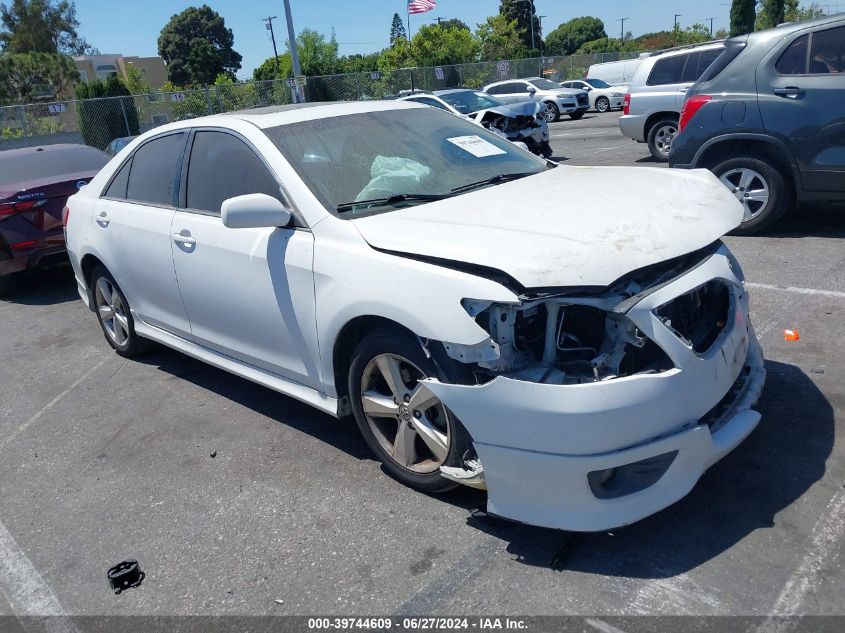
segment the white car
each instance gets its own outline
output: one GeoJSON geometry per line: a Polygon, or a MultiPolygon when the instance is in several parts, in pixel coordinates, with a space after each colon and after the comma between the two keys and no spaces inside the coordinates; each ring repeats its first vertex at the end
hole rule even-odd
{"type": "Polygon", "coordinates": [[[589,108],[589,99],[587,93],[582,90],[571,90],[563,88],[559,84],[543,78],[534,78],[501,81],[485,86],[483,92],[490,94],[507,103],[516,103],[533,100],[539,102],[543,105],[545,118],[549,122],[559,121],[561,115],[565,114],[576,120],[582,118],[589,108]]]}
{"type": "Polygon", "coordinates": [[[624,86],[613,86],[599,79],[588,79],[584,80],[572,80],[561,82],[561,86],[565,88],[584,90],[588,93],[590,105],[590,108],[599,112],[604,113],[616,109],[622,109],[624,104],[624,96],[628,92],[628,88],[624,86]]]}
{"type": "Polygon", "coordinates": [[[394,101],[284,106],[200,118],[161,126],[135,139],[67,203],[67,246],[81,297],[97,317],[108,343],[122,356],[135,357],[155,341],[337,416],[353,415],[369,446],[393,476],[418,489],[436,493],[463,484],[487,489],[489,512],[518,521],[565,530],[598,531],[637,521],[684,497],[706,470],[749,435],[761,417],[754,409],[766,372],[750,321],[742,271],[720,237],[741,223],[742,205],[710,172],[636,168],[556,167],[479,126],[434,108],[394,101]],[[589,205],[569,203],[569,191],[592,191],[589,205]]]}

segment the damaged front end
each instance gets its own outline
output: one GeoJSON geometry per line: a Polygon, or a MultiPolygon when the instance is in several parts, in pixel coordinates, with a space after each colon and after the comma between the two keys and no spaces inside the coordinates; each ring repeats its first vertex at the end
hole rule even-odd
{"type": "Polygon", "coordinates": [[[731,450],[756,426],[760,415],[751,409],[760,393],[765,375],[759,348],[748,318],[748,301],[738,263],[720,241],[700,251],[631,273],[605,289],[521,290],[518,303],[504,304],[465,298],[463,308],[490,337],[473,346],[442,343],[446,354],[471,370],[472,379],[461,385],[428,381],[428,387],[461,421],[471,436],[477,455],[469,455],[464,469],[440,469],[445,478],[488,490],[488,510],[493,514],[548,527],[588,531],[625,525],[665,507],[687,493],[707,467],[731,450]]]}

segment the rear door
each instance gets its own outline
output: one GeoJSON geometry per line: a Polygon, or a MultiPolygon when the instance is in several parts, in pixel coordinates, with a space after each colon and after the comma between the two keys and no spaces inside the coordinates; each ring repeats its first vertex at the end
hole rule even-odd
{"type": "Polygon", "coordinates": [[[680,112],[685,98],[686,91],[691,87],[693,82],[685,81],[685,71],[687,64],[691,57],[695,58],[691,66],[697,68],[700,53],[684,53],[669,55],[657,60],[654,64],[643,88],[638,90],[638,101],[642,99],[639,93],[649,96],[648,112],[656,112],[664,110],[680,112]]]}
{"type": "Polygon", "coordinates": [[[788,37],[758,64],[757,77],[760,110],[767,133],[787,144],[798,163],[804,188],[809,191],[826,192],[845,192],[845,64],[845,25],[833,28],[800,31],[788,37]]]}
{"type": "Polygon", "coordinates": [[[498,92],[494,93],[499,99],[509,103],[515,103],[527,101],[534,99],[529,91],[529,85],[527,82],[516,81],[509,82],[498,87],[498,92]]]}
{"type": "Polygon", "coordinates": [[[179,290],[173,264],[171,226],[178,198],[179,172],[187,134],[183,132],[174,132],[155,137],[142,145],[124,163],[107,186],[95,209],[94,241],[106,265],[117,281],[137,316],[146,323],[185,338],[190,338],[190,328],[179,290]]]}
{"type": "Polygon", "coordinates": [[[314,359],[319,355],[310,345],[316,341],[316,325],[313,268],[313,235],[308,229],[294,226],[275,228],[231,229],[223,226],[220,207],[225,199],[251,193],[265,193],[291,206],[282,195],[279,182],[255,149],[242,137],[228,130],[199,129],[193,135],[187,164],[182,177],[184,185],[179,208],[173,220],[173,260],[194,339],[197,344],[245,363],[312,387],[320,385],[314,359]]]}

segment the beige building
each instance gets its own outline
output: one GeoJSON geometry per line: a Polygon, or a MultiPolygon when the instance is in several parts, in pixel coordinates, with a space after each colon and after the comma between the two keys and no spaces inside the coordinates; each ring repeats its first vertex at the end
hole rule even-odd
{"type": "Polygon", "coordinates": [[[81,56],[73,57],[82,81],[89,82],[99,79],[105,79],[111,75],[119,75],[122,79],[127,79],[127,66],[132,65],[138,69],[153,89],[160,89],[167,80],[166,65],[161,57],[140,57],[109,54],[81,56]]]}

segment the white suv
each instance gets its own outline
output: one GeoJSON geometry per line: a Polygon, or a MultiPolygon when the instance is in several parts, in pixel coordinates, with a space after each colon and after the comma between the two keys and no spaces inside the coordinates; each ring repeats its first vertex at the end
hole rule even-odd
{"type": "Polygon", "coordinates": [[[574,90],[562,88],[559,84],[546,79],[538,78],[526,78],[528,79],[510,80],[493,83],[484,88],[483,92],[494,95],[501,100],[510,103],[534,100],[542,103],[544,108],[544,116],[548,122],[558,121],[562,114],[567,114],[573,119],[580,119],[590,106],[587,92],[582,90],[574,90]]]}
{"type": "Polygon", "coordinates": [[[652,156],[659,162],[667,162],[672,142],[678,132],[678,124],[686,93],[724,49],[723,41],[702,45],[685,47],[656,54],[644,60],[634,76],[624,102],[624,114],[618,121],[623,134],[640,143],[647,143],[652,156]]]}

